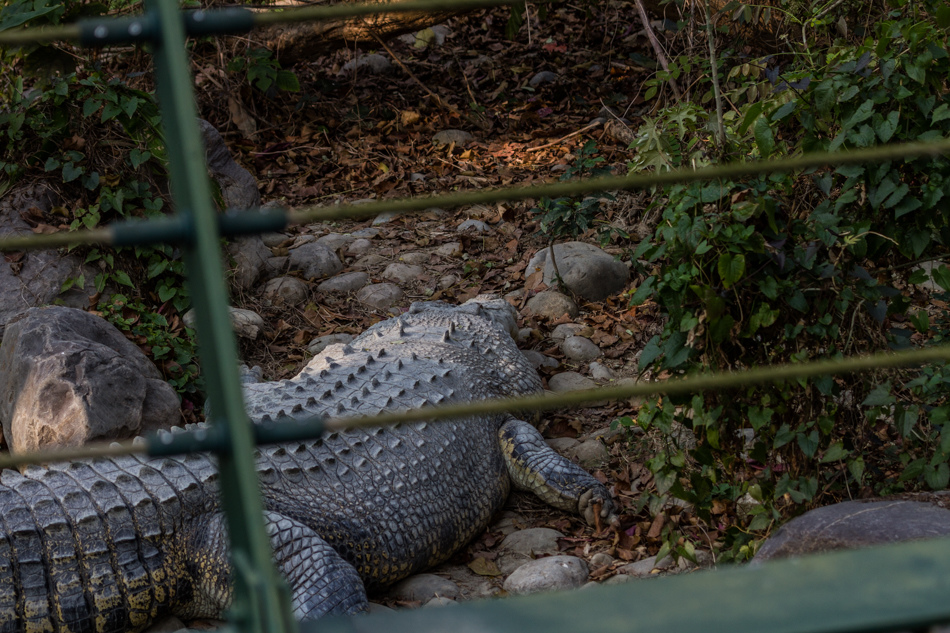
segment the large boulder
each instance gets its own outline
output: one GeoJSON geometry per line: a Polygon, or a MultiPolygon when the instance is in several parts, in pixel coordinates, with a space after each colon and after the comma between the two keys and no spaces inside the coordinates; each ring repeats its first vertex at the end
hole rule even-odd
{"type": "Polygon", "coordinates": [[[0,348],[0,422],[5,443],[14,452],[27,452],[49,447],[78,446],[88,442],[127,439],[147,432],[180,424],[180,409],[177,395],[155,367],[136,346],[104,319],[77,309],[62,307],[30,308],[23,317],[7,326],[0,348]]]}
{"type": "Polygon", "coordinates": [[[810,511],[786,523],[761,546],[753,561],[760,561],[844,549],[854,549],[889,543],[945,536],[950,535],[950,510],[926,502],[905,500],[877,500],[873,501],[851,501],[834,504],[810,511]]]}
{"type": "MultiPolygon", "coordinates": [[[[596,246],[586,243],[573,241],[554,245],[553,249],[558,271],[565,286],[574,294],[589,301],[602,301],[608,297],[623,290],[629,281],[629,271],[626,265],[596,246]]],[[[546,285],[553,288],[557,286],[555,265],[550,256],[551,247],[538,251],[529,262],[525,275],[529,276],[538,271],[542,271],[542,279],[546,285]]]]}

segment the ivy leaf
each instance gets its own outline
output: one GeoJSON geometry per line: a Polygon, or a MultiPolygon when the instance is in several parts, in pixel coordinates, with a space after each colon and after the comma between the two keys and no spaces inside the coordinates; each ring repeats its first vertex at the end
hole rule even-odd
{"type": "Polygon", "coordinates": [[[753,134],[760,153],[763,158],[767,158],[771,155],[775,148],[774,134],[766,118],[761,117],[755,121],[753,128],[753,134]]]}
{"type": "Polygon", "coordinates": [[[931,123],[935,124],[940,121],[950,119],[950,105],[944,103],[935,109],[932,116],[931,123]]]}
{"type": "Polygon", "coordinates": [[[72,162],[68,162],[63,165],[62,173],[64,182],[70,182],[76,179],[85,172],[84,171],[83,167],[74,165],[72,162]]]}
{"type": "Polygon", "coordinates": [[[114,118],[119,115],[123,111],[119,105],[112,103],[106,103],[103,109],[101,117],[101,124],[114,118]]]}
{"type": "Polygon", "coordinates": [[[945,291],[950,292],[950,270],[946,265],[942,265],[931,270],[931,275],[934,281],[945,291]]]}
{"type": "Polygon", "coordinates": [[[842,442],[835,442],[826,450],[820,461],[822,463],[838,461],[848,456],[851,452],[843,448],[842,442]]]}
{"type": "Polygon", "coordinates": [[[656,335],[650,339],[641,352],[638,364],[639,370],[642,371],[651,365],[651,363],[663,353],[659,346],[660,337],[656,335]]]}
{"type": "Polygon", "coordinates": [[[650,276],[643,281],[631,298],[629,305],[632,306],[638,306],[644,303],[653,293],[653,289],[656,278],[655,276],[650,276]]]}
{"type": "Polygon", "coordinates": [[[862,403],[862,406],[868,406],[872,407],[892,404],[894,402],[894,398],[891,392],[891,387],[890,383],[883,383],[885,384],[878,385],[865,399],[862,403]]]}
{"type": "Polygon", "coordinates": [[[862,456],[860,456],[855,459],[848,462],[847,467],[855,482],[860,483],[862,479],[865,469],[865,463],[862,456]]]}
{"type": "Polygon", "coordinates": [[[849,129],[854,127],[860,123],[871,117],[873,113],[874,103],[872,99],[868,99],[864,101],[844,124],[844,129],[849,129]]]}
{"type": "Polygon", "coordinates": [[[300,92],[300,86],[298,78],[293,72],[285,70],[278,70],[276,78],[276,85],[279,90],[290,92],[300,92]]]}
{"type": "Polygon", "coordinates": [[[896,130],[899,119],[899,112],[895,110],[888,113],[887,117],[878,122],[875,127],[875,132],[880,140],[880,141],[885,143],[889,141],[896,130]]]}
{"type": "Polygon", "coordinates": [[[119,270],[114,273],[113,277],[115,281],[119,283],[130,287],[134,286],[128,274],[124,271],[119,270]]]}
{"type": "Polygon", "coordinates": [[[717,268],[719,274],[725,288],[729,288],[743,277],[745,270],[745,256],[742,254],[725,253],[719,257],[717,268]]]}
{"type": "Polygon", "coordinates": [[[934,466],[928,465],[924,467],[923,472],[925,481],[930,488],[934,490],[944,490],[950,482],[950,467],[945,461],[934,466]]]}
{"type": "Polygon", "coordinates": [[[133,168],[137,168],[152,157],[152,154],[147,150],[132,149],[129,153],[129,158],[133,168]]]}

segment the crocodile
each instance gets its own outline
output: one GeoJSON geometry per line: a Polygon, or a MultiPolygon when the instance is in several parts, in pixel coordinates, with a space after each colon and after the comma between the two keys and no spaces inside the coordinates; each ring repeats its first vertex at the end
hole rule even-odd
{"type": "MultiPolygon", "coordinates": [[[[255,457],[275,563],[291,587],[294,615],[303,621],[329,614],[355,614],[367,608],[367,593],[447,559],[487,527],[513,487],[532,491],[557,508],[581,513],[590,523],[616,518],[607,487],[578,466],[554,452],[532,425],[507,413],[440,422],[416,422],[381,428],[350,429],[310,441],[262,447],[255,457]]],[[[201,453],[172,458],[127,457],[98,459],[0,472],[0,632],[137,632],[167,614],[184,619],[221,617],[232,601],[227,532],[217,493],[220,485],[214,458],[201,453]]],[[[415,303],[405,314],[376,324],[348,344],[328,346],[291,380],[244,383],[246,409],[253,422],[318,415],[350,416],[541,392],[540,378],[509,335],[516,325],[514,309],[501,299],[480,296],[458,307],[436,302],[415,303]]]]}

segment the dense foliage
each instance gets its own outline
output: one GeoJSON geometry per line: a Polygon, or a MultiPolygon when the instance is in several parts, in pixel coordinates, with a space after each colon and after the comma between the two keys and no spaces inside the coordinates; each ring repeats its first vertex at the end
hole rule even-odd
{"type": "MultiPolygon", "coordinates": [[[[643,279],[631,303],[655,302],[668,317],[665,330],[642,351],[639,367],[665,375],[803,361],[940,341],[946,330],[945,317],[914,306],[915,286],[931,279],[913,263],[945,254],[950,232],[945,206],[950,190],[950,161],[941,156],[670,187],[652,201],[662,215],[655,232],[635,249],[643,279]]],[[[725,530],[731,556],[749,556],[748,539],[770,527],[773,521],[820,501],[925,488],[943,489],[950,479],[950,407],[946,403],[950,367],[933,367],[917,372],[876,372],[854,377],[820,379],[751,389],[654,400],[620,424],[658,430],[666,447],[649,461],[657,481],[656,505],[669,495],[691,502],[705,519],[748,494],[755,500],[749,521],[725,530]]],[[[632,170],[662,169],[730,160],[779,158],[816,150],[841,151],[880,144],[945,138],[950,130],[946,4],[900,6],[882,16],[862,41],[810,41],[787,55],[744,60],[725,50],[717,62],[729,111],[722,117],[726,136],[717,144],[708,59],[677,59],[676,71],[697,73],[707,92],[695,102],[670,103],[640,127],[632,170]]],[[[950,291],[950,272],[938,266],[933,281],[950,291]]],[[[653,88],[669,77],[659,72],[653,88]]]]}

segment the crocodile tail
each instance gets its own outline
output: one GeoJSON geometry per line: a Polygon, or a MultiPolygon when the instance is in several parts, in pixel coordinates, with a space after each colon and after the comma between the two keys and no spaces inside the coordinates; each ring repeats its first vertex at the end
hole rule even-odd
{"type": "Polygon", "coordinates": [[[175,515],[181,515],[179,496],[166,482],[155,491],[145,483],[151,467],[153,480],[161,472],[138,459],[79,462],[46,469],[33,467],[21,473],[9,470],[0,473],[0,632],[35,633],[121,633],[138,631],[169,610],[182,584],[168,540],[175,537],[175,515]]]}

